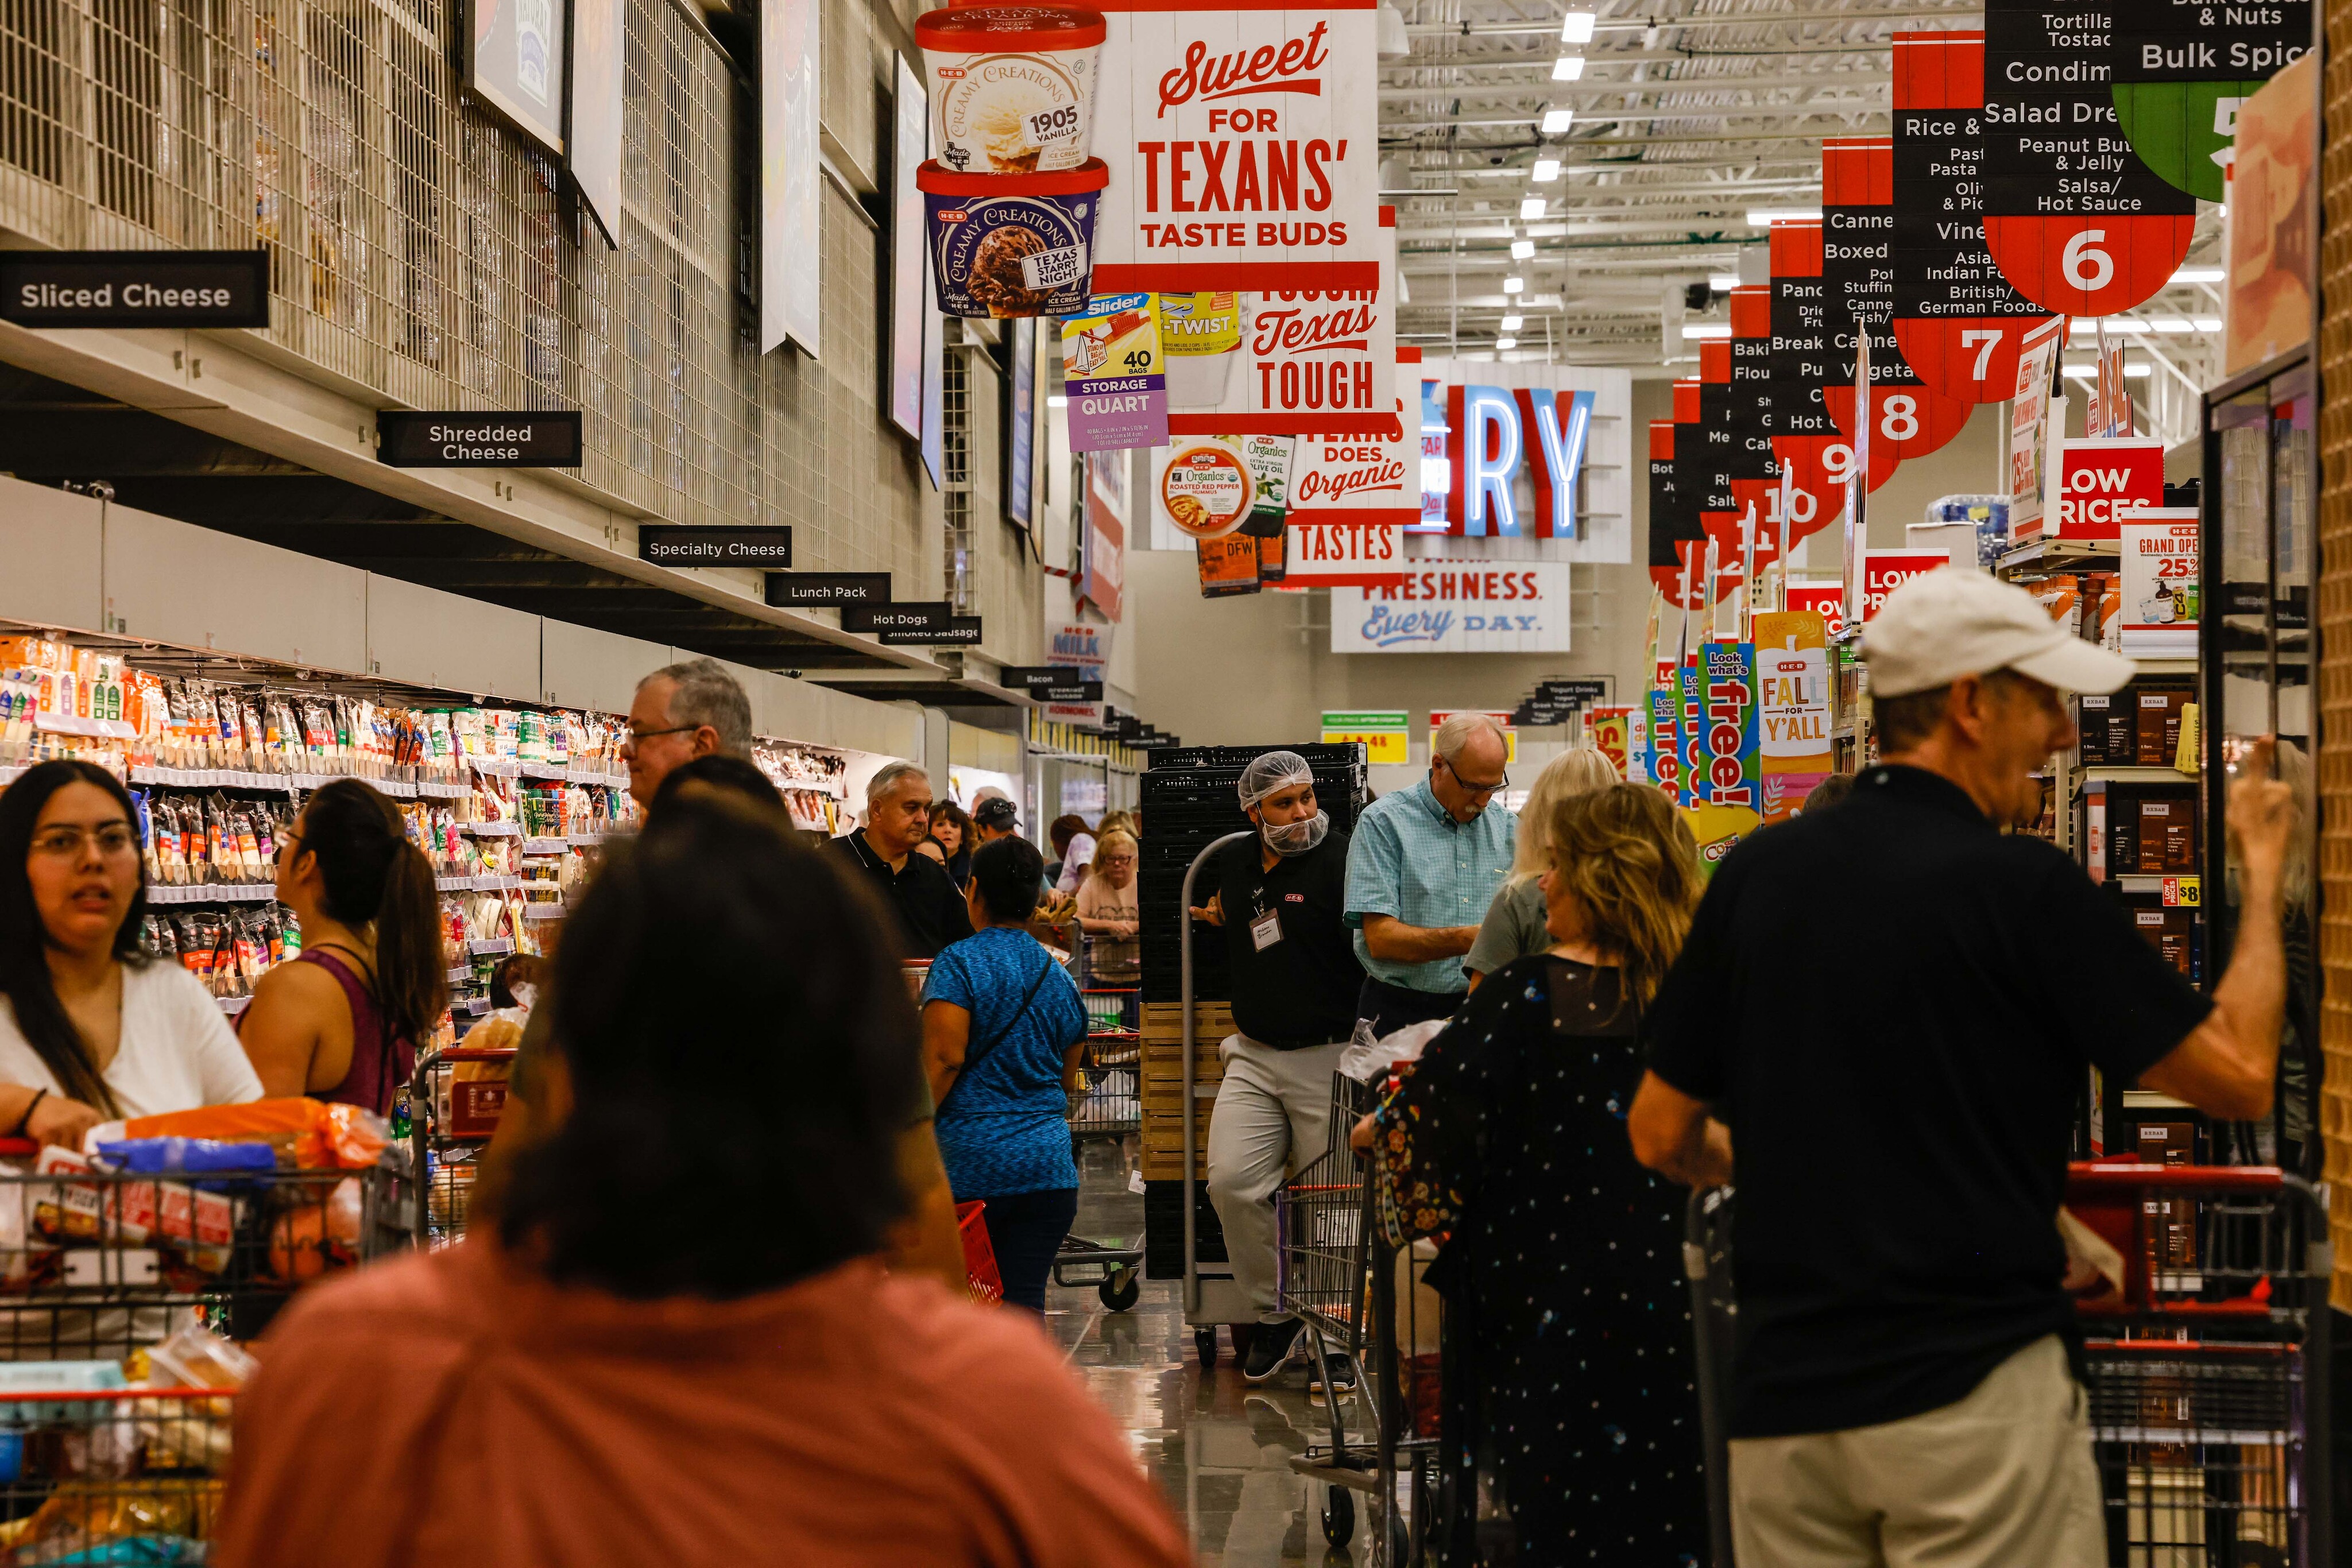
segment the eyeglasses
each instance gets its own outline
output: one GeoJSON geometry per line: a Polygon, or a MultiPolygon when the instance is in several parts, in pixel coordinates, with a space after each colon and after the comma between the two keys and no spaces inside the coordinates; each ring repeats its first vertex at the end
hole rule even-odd
{"type": "Polygon", "coordinates": [[[698,725],[685,725],[648,730],[641,730],[633,726],[627,726],[622,743],[625,748],[634,748],[646,739],[667,735],[689,732],[702,727],[698,725]]]}
{"type": "Polygon", "coordinates": [[[1115,868],[1131,866],[1138,862],[1135,855],[1124,855],[1122,856],[1097,856],[1095,862],[1096,866],[1102,868],[1115,868]]]}
{"type": "Polygon", "coordinates": [[[1491,784],[1484,784],[1472,781],[1464,778],[1450,759],[1441,757],[1439,760],[1454,777],[1459,786],[1471,794],[1490,796],[1496,792],[1508,789],[1510,782],[1507,772],[1503,778],[1491,784]]]}
{"type": "Polygon", "coordinates": [[[39,831],[31,841],[33,852],[59,860],[78,858],[85,842],[94,842],[100,855],[112,858],[137,852],[137,836],[128,822],[116,821],[100,824],[94,828],[58,827],[39,831]]]}

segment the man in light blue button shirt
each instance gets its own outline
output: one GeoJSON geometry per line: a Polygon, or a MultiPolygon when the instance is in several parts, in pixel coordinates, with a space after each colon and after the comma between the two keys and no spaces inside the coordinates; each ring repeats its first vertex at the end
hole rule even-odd
{"type": "Polygon", "coordinates": [[[1515,817],[1491,801],[1507,786],[1507,741],[1498,723],[1485,714],[1454,714],[1436,729],[1428,779],[1376,801],[1360,818],[1349,847],[1346,922],[1355,928],[1354,946],[1367,974],[1358,1009],[1378,1035],[1453,1012],[1468,988],[1462,962],[1511,865],[1515,817]]]}

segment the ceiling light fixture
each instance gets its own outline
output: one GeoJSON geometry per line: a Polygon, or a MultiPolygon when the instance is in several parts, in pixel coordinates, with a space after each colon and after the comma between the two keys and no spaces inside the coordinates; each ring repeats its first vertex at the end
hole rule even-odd
{"type": "Polygon", "coordinates": [[[1561,43],[1588,44],[1595,34],[1596,15],[1591,11],[1570,10],[1564,14],[1560,39],[1561,43]]]}
{"type": "Polygon", "coordinates": [[[1522,221],[1540,219],[1545,215],[1546,200],[1543,196],[1530,195],[1524,198],[1520,204],[1519,216],[1522,221]]]}
{"type": "Polygon", "coordinates": [[[1572,122],[1572,110],[1566,108],[1549,108],[1544,113],[1538,126],[1539,133],[1546,135],[1559,135],[1568,131],[1572,122]]]}
{"type": "Polygon", "coordinates": [[[1530,177],[1534,183],[1553,183],[1560,177],[1562,167],[1560,161],[1555,158],[1538,158],[1534,162],[1530,177]]]}
{"type": "Polygon", "coordinates": [[[1551,78],[1555,81],[1575,81],[1580,79],[1584,70],[1585,61],[1581,56],[1562,56],[1556,59],[1551,78]]]}
{"type": "Polygon", "coordinates": [[[1495,346],[1498,351],[1510,350],[1517,347],[1517,339],[1510,336],[1501,336],[1496,339],[1495,346]]]}
{"type": "Polygon", "coordinates": [[[2217,333],[2224,330],[2224,322],[2221,318],[2200,317],[2193,319],[2193,324],[2197,331],[2203,333],[2217,333]]]}
{"type": "Polygon", "coordinates": [[[1727,294],[1742,284],[1738,273],[1727,274],[1711,274],[1707,279],[1708,287],[1713,292],[1727,294]]]}
{"type": "Polygon", "coordinates": [[[2125,366],[2124,373],[2126,378],[2145,378],[2150,376],[2152,372],[2150,367],[2144,363],[2129,363],[2125,366]]]}
{"type": "Polygon", "coordinates": [[[1509,250],[1514,260],[1525,260],[1531,259],[1535,253],[1536,247],[1532,240],[1514,240],[1509,250]]]}
{"type": "Polygon", "coordinates": [[[1506,333],[1514,333],[1520,329],[1524,323],[1523,316],[1517,314],[1507,314],[1500,320],[1500,330],[1506,333]]]}
{"type": "Polygon", "coordinates": [[[1505,277],[1502,287],[1505,293],[1510,295],[1520,293],[1525,287],[1524,278],[1515,276],[1505,277]]]}
{"type": "Polygon", "coordinates": [[[2189,319],[2176,318],[2156,318],[2149,323],[2158,334],[2174,335],[2190,334],[2196,329],[2189,319]]]}
{"type": "Polygon", "coordinates": [[[1811,209],[1751,209],[1745,214],[1746,223],[1753,227],[1768,227],[1774,222],[1818,221],[1822,215],[1818,208],[1811,209]]]}
{"type": "Polygon", "coordinates": [[[1682,335],[1685,340],[1696,340],[1730,338],[1731,329],[1727,323],[1685,323],[1682,329],[1682,335]]]}
{"type": "Polygon", "coordinates": [[[2176,270],[2168,280],[2168,287],[2204,283],[2220,283],[2225,280],[2225,269],[2210,267],[2185,267],[2176,270]]]}

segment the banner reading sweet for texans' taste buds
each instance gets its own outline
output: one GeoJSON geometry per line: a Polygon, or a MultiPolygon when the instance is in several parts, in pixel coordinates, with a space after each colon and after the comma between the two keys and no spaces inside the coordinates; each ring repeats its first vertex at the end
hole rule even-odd
{"type": "Polygon", "coordinates": [[[2264,0],[2259,4],[2166,4],[2143,1],[2118,8],[2111,90],[2122,131],[2151,172],[2180,190],[2217,204],[2226,198],[2225,170],[2232,157],[2237,108],[2273,75],[2308,51],[2313,36],[2310,0],[2264,0]]]}
{"type": "Polygon", "coordinates": [[[1987,0],[1983,120],[1986,136],[1984,233],[1989,253],[2022,297],[2053,313],[2084,317],[2109,315],[2139,305],[2161,289],[2186,255],[2194,231],[2195,197],[2162,180],[2141,161],[2120,127],[2112,89],[2116,34],[2113,4],[2042,5],[2037,0],[1987,0]]]}
{"type": "Polygon", "coordinates": [[[1851,440],[1856,434],[1854,346],[1858,331],[1870,333],[1869,452],[1886,447],[1903,460],[1924,456],[1942,447],[1966,425],[1972,405],[1937,393],[1924,384],[1901,356],[1893,330],[1895,298],[1893,253],[1895,224],[1892,139],[1874,137],[1825,140],[1822,150],[1822,212],[1823,268],[1837,373],[1824,390],[1828,409],[1834,423],[1851,440]]]}
{"type": "Polygon", "coordinates": [[[1895,338],[1905,360],[1929,389],[1970,404],[2004,401],[2013,387],[2023,335],[2050,319],[2050,313],[2016,292],[1985,249],[1982,230],[1984,176],[1983,76],[1984,36],[1981,31],[1897,32],[1893,41],[1895,338]]]}

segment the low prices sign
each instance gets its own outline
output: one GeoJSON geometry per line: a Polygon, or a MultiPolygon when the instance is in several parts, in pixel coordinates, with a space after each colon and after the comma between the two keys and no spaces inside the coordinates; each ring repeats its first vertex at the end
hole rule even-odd
{"type": "Polygon", "coordinates": [[[1792,584],[1786,591],[1787,612],[1798,613],[1812,613],[1822,618],[1826,640],[1835,641],[1843,629],[1843,584],[1792,584]]]}
{"type": "Polygon", "coordinates": [[[1760,738],[1762,820],[1774,822],[1795,813],[1811,789],[1833,770],[1826,623],[1820,613],[1794,611],[1760,613],[1754,618],[1755,675],[1760,738]]]}
{"type": "Polygon", "coordinates": [[[1873,550],[1864,553],[1864,601],[1863,620],[1866,624],[1882,608],[1887,596],[1909,580],[1948,566],[1948,551],[1916,550],[1873,550]]]}
{"type": "Polygon", "coordinates": [[[2164,451],[2161,442],[2143,437],[2061,442],[2059,447],[2058,538],[2116,539],[2122,523],[2134,512],[2162,506],[2164,451]]]}
{"type": "Polygon", "coordinates": [[[1112,170],[1097,231],[1094,286],[1097,290],[1371,290],[1380,287],[1379,260],[1391,241],[1379,222],[1376,12],[1371,8],[1223,9],[1160,7],[1159,0],[1113,0],[1100,6],[1109,24],[1094,103],[1093,148],[1112,170]]]}

